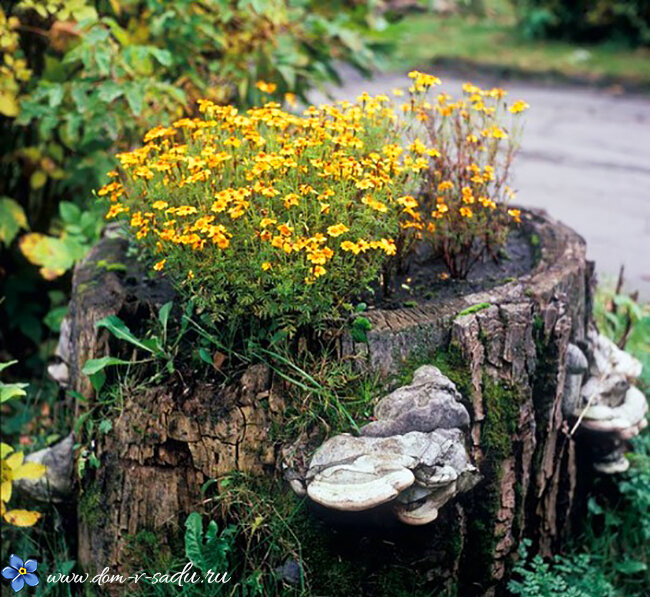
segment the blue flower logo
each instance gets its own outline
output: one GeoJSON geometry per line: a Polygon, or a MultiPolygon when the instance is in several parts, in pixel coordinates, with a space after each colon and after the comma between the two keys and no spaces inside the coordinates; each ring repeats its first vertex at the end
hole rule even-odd
{"type": "Polygon", "coordinates": [[[9,566],[2,568],[2,576],[6,579],[10,580],[12,589],[16,592],[20,591],[26,583],[29,586],[36,586],[39,582],[38,576],[34,573],[37,568],[37,561],[34,559],[29,559],[25,562],[17,556],[12,554],[9,559],[9,566]]]}

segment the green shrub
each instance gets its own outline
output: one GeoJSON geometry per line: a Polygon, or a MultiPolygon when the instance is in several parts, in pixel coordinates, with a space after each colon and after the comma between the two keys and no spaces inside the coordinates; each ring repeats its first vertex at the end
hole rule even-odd
{"type": "MultiPolygon", "coordinates": [[[[149,0],[20,0],[0,9],[0,198],[0,264],[6,275],[4,294],[15,298],[2,305],[6,312],[0,315],[0,329],[3,335],[19,330],[35,345],[43,339],[42,317],[55,305],[47,300],[49,289],[67,290],[69,279],[61,277],[96,239],[102,224],[101,207],[92,201],[92,191],[106,182],[105,173],[111,168],[110,153],[131,148],[154,123],[169,122],[194,109],[197,96],[244,106],[259,100],[262,92],[252,84],[260,78],[274,84],[277,98],[299,96],[315,85],[336,79],[334,61],[347,61],[364,70],[372,65],[372,52],[362,38],[372,3],[320,2],[313,0],[208,0],[204,2],[149,0]],[[38,270],[49,282],[38,281],[38,270]]],[[[13,343],[13,354],[24,357],[25,339],[13,343]]]]}
{"type": "Polygon", "coordinates": [[[520,26],[525,36],[535,38],[557,38],[581,42],[596,42],[612,40],[635,46],[642,45],[650,45],[650,3],[645,0],[582,0],[574,2],[564,2],[560,0],[512,0],[518,12],[520,26]]]}

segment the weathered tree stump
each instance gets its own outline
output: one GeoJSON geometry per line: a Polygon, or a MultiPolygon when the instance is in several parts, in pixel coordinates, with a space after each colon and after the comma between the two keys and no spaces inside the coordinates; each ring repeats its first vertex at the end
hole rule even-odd
{"type": "MultiPolygon", "coordinates": [[[[489,595],[500,587],[521,537],[529,536],[544,555],[560,545],[570,531],[581,472],[576,465],[576,449],[563,418],[562,405],[567,345],[584,340],[591,313],[593,265],[586,261],[584,241],[570,229],[537,213],[530,221],[540,242],[538,261],[530,274],[489,290],[393,310],[370,309],[367,314],[373,325],[367,343],[357,344],[347,337],[341,341],[340,355],[363,355],[367,367],[389,378],[407,361],[434,362],[454,381],[463,396],[471,418],[467,447],[483,478],[473,490],[443,508],[440,518],[428,526],[399,533],[414,533],[400,556],[400,562],[427,560],[428,574],[439,579],[438,587],[456,588],[461,595],[489,595]]],[[[283,410],[269,370],[260,365],[248,369],[240,380],[223,387],[188,382],[184,391],[160,387],[124,392],[124,407],[113,422],[113,431],[98,439],[95,449],[102,466],[81,484],[79,558],[92,571],[100,563],[117,570],[127,562],[129,543],[140,531],[174,529],[201,501],[201,483],[232,470],[271,475],[276,466],[279,451],[268,436],[272,418],[283,410]]],[[[128,322],[150,317],[173,294],[164,281],[150,281],[137,263],[125,258],[126,243],[118,239],[103,239],[75,270],[67,349],[61,352],[69,367],[69,387],[93,401],[92,385],[80,371],[86,359],[110,354],[108,335],[94,328],[97,319],[115,313],[128,322]]]]}

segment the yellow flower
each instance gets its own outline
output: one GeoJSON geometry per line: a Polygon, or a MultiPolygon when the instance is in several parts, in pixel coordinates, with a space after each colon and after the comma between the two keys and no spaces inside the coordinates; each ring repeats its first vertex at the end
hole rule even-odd
{"type": "Polygon", "coordinates": [[[360,250],[357,244],[353,242],[349,241],[343,241],[340,246],[342,250],[347,252],[351,252],[356,255],[359,254],[360,250]]]}
{"type": "Polygon", "coordinates": [[[290,207],[294,206],[299,205],[299,201],[300,197],[298,194],[294,193],[289,193],[291,194],[287,194],[284,198],[284,202],[285,208],[289,209],[290,207]]]}
{"type": "Polygon", "coordinates": [[[295,94],[294,93],[287,92],[284,96],[285,100],[290,107],[296,107],[297,103],[297,99],[295,94]]]}
{"type": "Polygon", "coordinates": [[[349,228],[340,222],[339,224],[327,227],[327,233],[333,237],[337,237],[343,234],[349,230],[349,228]]]}
{"type": "Polygon", "coordinates": [[[159,200],[157,201],[156,201],[152,204],[152,208],[158,210],[162,210],[168,207],[168,203],[165,201],[159,200]]]}
{"type": "Polygon", "coordinates": [[[518,209],[508,209],[508,214],[514,219],[516,223],[520,223],[521,221],[521,211],[518,209]]]}
{"type": "Polygon", "coordinates": [[[277,223],[277,220],[270,218],[264,217],[260,222],[260,227],[265,228],[269,226],[270,225],[277,223]]]}
{"type": "Polygon", "coordinates": [[[280,233],[281,234],[285,236],[290,236],[293,232],[293,227],[289,225],[285,224],[282,224],[276,227],[277,229],[280,233]]]}
{"type": "Polygon", "coordinates": [[[264,271],[266,271],[272,268],[272,264],[269,262],[264,262],[263,264],[262,262],[261,269],[264,271]]]}
{"type": "Polygon", "coordinates": [[[394,88],[391,93],[397,97],[400,97],[404,95],[404,93],[403,89],[399,88],[394,88]]]}
{"type": "Polygon", "coordinates": [[[510,106],[509,111],[514,114],[523,112],[524,111],[530,107],[528,103],[522,100],[517,100],[510,106]]]}
{"type": "Polygon", "coordinates": [[[163,259],[154,264],[153,269],[156,271],[160,271],[164,268],[166,261],[166,259],[163,259]]]}
{"type": "Polygon", "coordinates": [[[459,211],[460,211],[460,215],[464,217],[471,218],[473,217],[473,213],[470,207],[461,207],[459,211]]]}
{"type": "Polygon", "coordinates": [[[437,188],[439,192],[442,192],[446,190],[450,190],[454,188],[454,186],[453,182],[448,180],[444,180],[439,183],[437,188]]]}
{"type": "Polygon", "coordinates": [[[277,86],[277,85],[273,83],[269,83],[262,81],[258,81],[256,84],[256,88],[265,93],[267,93],[271,94],[276,90],[277,86]]]}

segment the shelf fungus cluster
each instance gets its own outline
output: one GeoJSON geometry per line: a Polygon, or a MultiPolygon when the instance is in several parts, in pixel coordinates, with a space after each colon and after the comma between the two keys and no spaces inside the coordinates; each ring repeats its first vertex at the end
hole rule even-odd
{"type": "Polygon", "coordinates": [[[396,390],[379,401],[374,411],[375,420],[362,428],[359,436],[344,434],[330,438],[314,453],[304,480],[308,496],[315,502],[329,508],[345,511],[362,511],[390,502],[399,520],[410,525],[427,524],[436,518],[441,507],[458,493],[471,489],[479,479],[478,471],[468,458],[462,428],[469,426],[469,415],[454,384],[434,366],[423,366],[416,371],[412,383],[396,390]]]}
{"type": "Polygon", "coordinates": [[[643,393],[633,385],[641,373],[642,365],[638,360],[622,350],[608,338],[591,329],[588,334],[584,352],[576,345],[570,345],[567,354],[567,371],[564,389],[563,410],[568,419],[573,421],[580,438],[589,447],[595,470],[608,474],[623,472],[630,466],[624,455],[626,441],[638,434],[647,424],[648,403],[643,393]]]}

